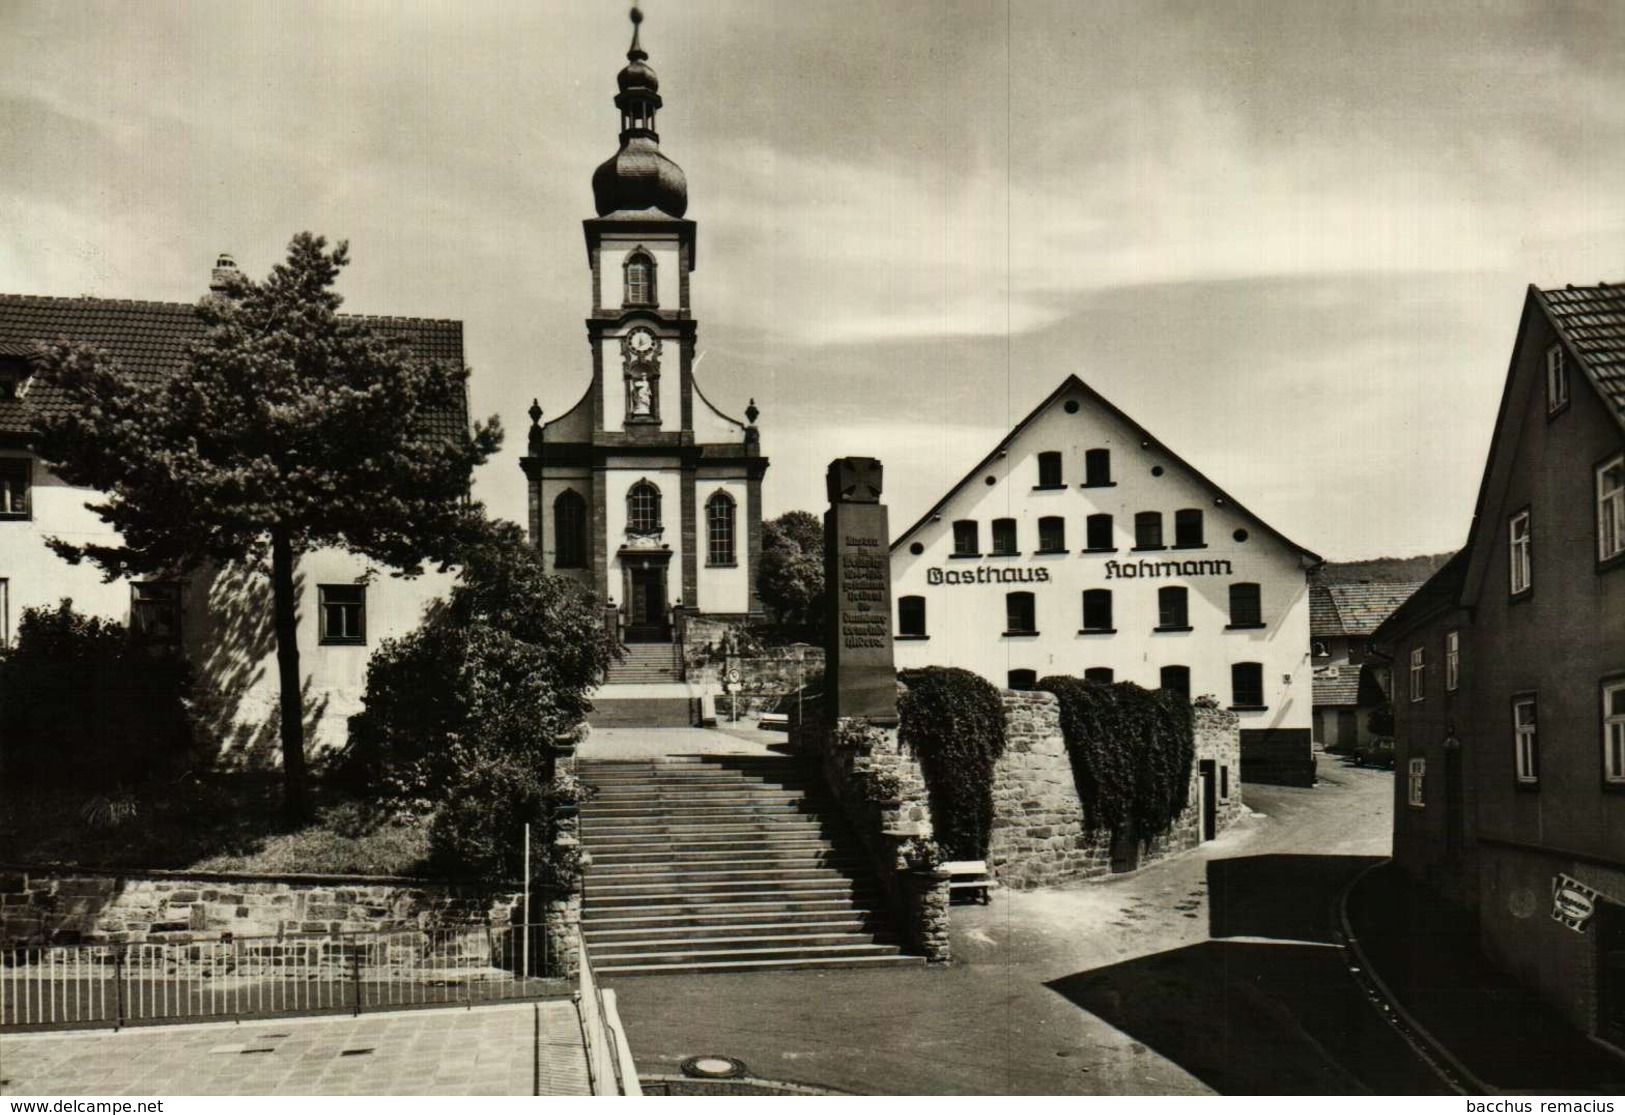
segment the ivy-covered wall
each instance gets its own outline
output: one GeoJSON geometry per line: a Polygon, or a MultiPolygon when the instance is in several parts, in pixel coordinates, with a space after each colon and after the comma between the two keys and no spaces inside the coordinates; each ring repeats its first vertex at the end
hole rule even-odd
{"type": "MultiPolygon", "coordinates": [[[[1006,747],[994,770],[994,814],[988,866],[1003,885],[1023,889],[1108,874],[1113,870],[1110,834],[1088,832],[1060,722],[1059,701],[1050,693],[1006,691],[1002,694],[1006,720],[1006,747]]],[[[1141,867],[1201,843],[1199,763],[1203,760],[1213,761],[1216,781],[1228,770],[1228,799],[1219,801],[1215,816],[1220,832],[1237,818],[1242,810],[1239,743],[1236,715],[1225,710],[1197,708],[1193,710],[1195,752],[1188,803],[1167,833],[1141,845],[1138,863],[1141,867]]]]}

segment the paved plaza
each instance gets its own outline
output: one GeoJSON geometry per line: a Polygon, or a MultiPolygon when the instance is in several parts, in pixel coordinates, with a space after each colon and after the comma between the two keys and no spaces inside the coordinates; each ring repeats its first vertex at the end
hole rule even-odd
{"type": "Polygon", "coordinates": [[[551,1001],[337,1017],[295,1018],[64,1033],[7,1035],[0,1039],[0,1091],[14,1095],[589,1095],[587,1066],[575,1004],[566,1000],[551,1001]]]}

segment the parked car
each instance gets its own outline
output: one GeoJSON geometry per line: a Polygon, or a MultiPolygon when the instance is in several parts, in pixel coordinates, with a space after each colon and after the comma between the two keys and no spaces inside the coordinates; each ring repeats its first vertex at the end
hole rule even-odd
{"type": "Polygon", "coordinates": [[[1394,738],[1386,736],[1374,736],[1356,745],[1353,755],[1356,766],[1381,766],[1392,770],[1395,763],[1394,738]]]}

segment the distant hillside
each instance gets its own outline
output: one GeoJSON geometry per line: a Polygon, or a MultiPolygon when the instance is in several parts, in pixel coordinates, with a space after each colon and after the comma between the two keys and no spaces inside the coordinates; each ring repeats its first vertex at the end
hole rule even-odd
{"type": "Polygon", "coordinates": [[[1425,581],[1453,556],[1453,552],[1403,558],[1384,558],[1347,562],[1328,562],[1315,572],[1312,579],[1316,583],[1324,584],[1358,582],[1384,583],[1425,581]]]}

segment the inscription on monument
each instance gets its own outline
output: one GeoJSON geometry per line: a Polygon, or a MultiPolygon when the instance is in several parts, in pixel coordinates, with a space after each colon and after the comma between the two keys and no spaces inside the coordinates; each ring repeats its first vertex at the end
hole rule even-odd
{"type": "Polygon", "coordinates": [[[891,578],[886,508],[879,503],[882,473],[880,462],[864,458],[847,458],[831,463],[827,480],[830,508],[825,520],[827,607],[826,652],[833,683],[831,688],[837,716],[865,716],[878,723],[896,723],[892,628],[891,578]]]}

